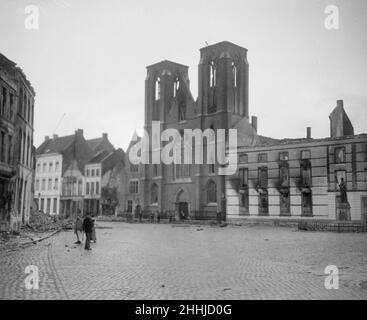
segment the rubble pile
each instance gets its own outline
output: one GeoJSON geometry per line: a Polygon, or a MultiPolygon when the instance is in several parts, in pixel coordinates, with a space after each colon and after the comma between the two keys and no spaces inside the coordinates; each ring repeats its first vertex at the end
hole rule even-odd
{"type": "Polygon", "coordinates": [[[37,232],[42,232],[62,229],[65,230],[69,230],[73,228],[74,222],[72,219],[60,219],[56,216],[52,216],[49,214],[45,213],[38,211],[40,212],[33,212],[30,217],[29,223],[26,227],[31,229],[37,232]]]}

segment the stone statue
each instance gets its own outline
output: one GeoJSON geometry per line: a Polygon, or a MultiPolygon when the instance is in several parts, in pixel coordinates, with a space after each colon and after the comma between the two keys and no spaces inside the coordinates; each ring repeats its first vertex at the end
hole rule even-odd
{"type": "Polygon", "coordinates": [[[348,203],[347,194],[347,186],[344,180],[344,178],[341,178],[341,181],[339,185],[340,193],[341,203],[348,203]]]}

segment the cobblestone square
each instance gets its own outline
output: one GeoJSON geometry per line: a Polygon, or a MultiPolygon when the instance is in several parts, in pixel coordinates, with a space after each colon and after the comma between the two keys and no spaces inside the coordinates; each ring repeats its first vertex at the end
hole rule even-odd
{"type": "Polygon", "coordinates": [[[251,226],[244,227],[228,226],[224,228],[205,226],[159,224],[131,224],[115,222],[98,222],[97,231],[97,243],[92,244],[92,251],[85,251],[82,246],[74,245],[75,237],[73,232],[62,232],[37,244],[11,251],[0,252],[0,299],[269,299],[367,299],[367,239],[366,234],[315,232],[303,232],[290,228],[283,227],[251,226]],[[324,270],[327,265],[336,265],[339,269],[339,290],[325,290],[324,282],[326,277],[324,270]],[[36,265],[39,269],[39,290],[29,290],[25,288],[25,269],[27,265],[36,265]]]}

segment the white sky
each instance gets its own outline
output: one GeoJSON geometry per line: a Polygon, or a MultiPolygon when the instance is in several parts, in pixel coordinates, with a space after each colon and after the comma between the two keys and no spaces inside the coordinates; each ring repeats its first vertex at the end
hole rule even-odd
{"type": "Polygon", "coordinates": [[[107,131],[114,146],[126,149],[134,130],[142,128],[144,121],[144,82],[146,74],[146,66],[166,59],[187,65],[190,69],[191,90],[196,99],[199,55],[199,49],[205,45],[227,40],[247,48],[250,67],[250,114],[259,116],[259,133],[273,138],[302,137],[306,136],[306,126],[313,126],[313,137],[327,137],[329,133],[329,115],[336,104],[336,99],[343,99],[345,108],[355,128],[356,133],[367,133],[367,1],[363,0],[276,0],[188,0],[182,1],[144,0],[0,0],[0,51],[24,70],[36,90],[35,121],[35,146],[39,145],[46,135],[52,135],[62,115],[67,114],[55,132],[60,135],[72,134],[78,128],[83,128],[86,138],[94,138],[107,131]],[[40,30],[26,30],[24,26],[24,7],[29,4],[37,5],[40,9],[40,30]],[[340,30],[328,30],[324,27],[325,7],[331,4],[338,6],[340,18],[340,30]]]}

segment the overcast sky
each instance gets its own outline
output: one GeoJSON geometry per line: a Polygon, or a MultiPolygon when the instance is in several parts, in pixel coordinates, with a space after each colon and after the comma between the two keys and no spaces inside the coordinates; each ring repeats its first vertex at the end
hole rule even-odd
{"type": "Polygon", "coordinates": [[[35,146],[39,145],[46,135],[58,134],[63,135],[74,133],[77,128],[84,128],[85,138],[94,138],[106,131],[115,147],[126,148],[135,129],[142,128],[144,121],[144,82],[146,74],[146,66],[166,59],[188,65],[193,95],[197,98],[197,84],[199,49],[205,45],[227,40],[247,48],[250,67],[250,115],[259,116],[259,134],[276,138],[305,137],[307,125],[313,128],[312,135],[317,138],[329,136],[329,115],[336,104],[336,99],[343,99],[345,108],[354,125],[356,133],[367,133],[367,0],[309,0],[225,0],[187,0],[183,1],[141,0],[0,0],[0,52],[18,64],[26,73],[36,91],[35,118],[35,146]],[[39,30],[27,30],[24,25],[25,16],[24,9],[31,3],[40,8],[39,30]],[[336,5],[339,9],[339,30],[327,30],[324,25],[326,5],[336,5]],[[64,119],[57,126],[64,113],[64,119]]]}

